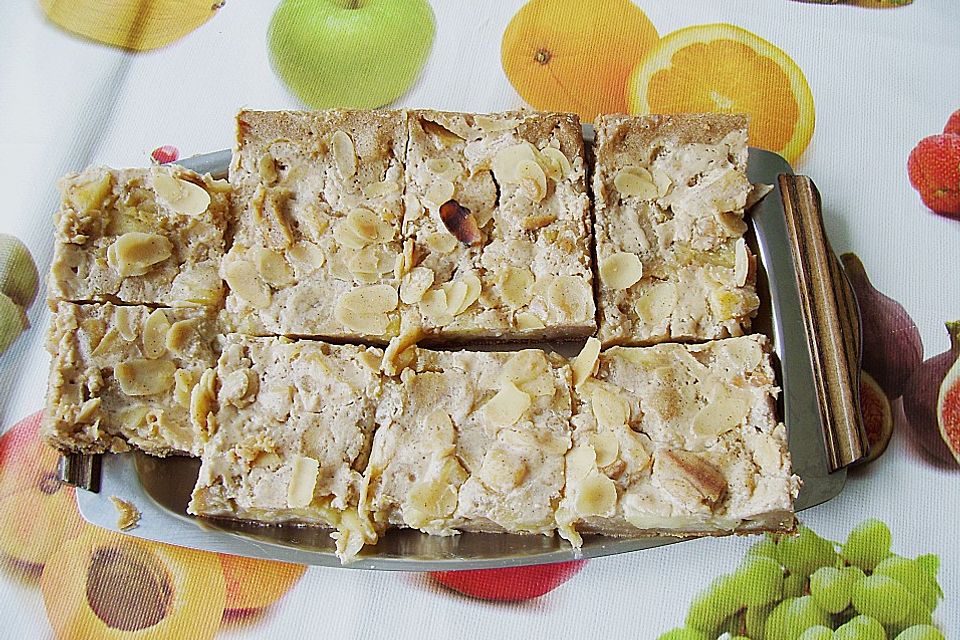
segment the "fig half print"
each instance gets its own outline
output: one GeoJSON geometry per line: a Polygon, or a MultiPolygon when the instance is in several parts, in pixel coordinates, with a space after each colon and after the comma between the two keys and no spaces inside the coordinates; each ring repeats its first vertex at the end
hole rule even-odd
{"type": "Polygon", "coordinates": [[[943,408],[951,409],[948,416],[953,419],[953,450],[949,447],[942,436],[938,414],[940,389],[949,387],[947,373],[953,371],[953,388],[956,389],[956,363],[960,354],[960,321],[946,322],[947,329],[951,337],[951,348],[924,361],[911,377],[906,386],[903,397],[903,408],[908,423],[919,444],[930,457],[941,462],[954,463],[957,449],[956,402],[956,390],[951,397],[944,393],[943,408]]]}
{"type": "Polygon", "coordinates": [[[841,255],[842,263],[856,295],[861,314],[863,339],[862,368],[876,380],[890,398],[894,399],[900,396],[909,377],[922,361],[922,344],[920,334],[913,320],[899,303],[875,289],[869,279],[860,258],[851,252],[841,255]]]}
{"type": "Polygon", "coordinates": [[[862,460],[861,464],[870,462],[878,458],[886,449],[890,441],[894,425],[890,401],[881,387],[868,373],[861,371],[859,392],[861,411],[870,446],[869,455],[862,460]]]}
{"type": "Polygon", "coordinates": [[[941,437],[946,444],[955,460],[960,464],[960,358],[956,357],[960,347],[960,331],[957,322],[947,324],[951,334],[953,362],[940,385],[937,403],[937,418],[941,437]]]}

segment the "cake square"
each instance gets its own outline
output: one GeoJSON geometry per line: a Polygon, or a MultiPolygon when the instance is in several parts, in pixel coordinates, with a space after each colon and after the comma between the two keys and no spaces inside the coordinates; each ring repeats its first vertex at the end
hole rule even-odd
{"type": "Polygon", "coordinates": [[[237,141],[231,168],[231,181],[235,189],[232,212],[237,226],[221,272],[228,285],[225,319],[230,330],[257,336],[280,335],[358,340],[384,344],[399,331],[397,265],[402,253],[400,227],[403,216],[403,170],[407,136],[405,111],[361,111],[275,112],[241,111],[237,117],[237,141]]]}
{"type": "Polygon", "coordinates": [[[755,259],[745,241],[744,209],[751,186],[746,176],[747,152],[746,117],[720,114],[697,114],[693,115],[599,116],[596,125],[596,169],[593,177],[598,278],[599,336],[604,344],[642,345],[666,341],[701,341],[745,334],[760,303],[755,290],[755,259]]]}
{"type": "Polygon", "coordinates": [[[230,186],[227,182],[213,179],[176,166],[116,170],[102,167],[68,175],[61,182],[62,202],[55,219],[56,229],[54,255],[48,282],[52,311],[58,301],[83,302],[97,301],[170,306],[200,306],[219,307],[222,303],[223,287],[218,271],[223,254],[230,186]]]}
{"type": "Polygon", "coordinates": [[[513,352],[442,352],[410,347],[395,355],[405,363],[398,379],[389,380],[377,408],[377,429],[364,479],[365,485],[361,506],[380,531],[388,526],[407,527],[438,535],[450,535],[460,531],[551,533],[556,527],[554,514],[563,486],[563,457],[569,448],[571,405],[569,368],[563,359],[536,349],[513,352]]]}
{"type": "Polygon", "coordinates": [[[59,301],[52,318],[47,347],[52,356],[42,434],[49,444],[63,452],[96,453],[127,451],[132,447],[160,456],[176,453],[198,455],[201,443],[191,421],[191,399],[206,370],[216,365],[218,350],[215,312],[201,308],[156,309],[143,306],[116,306],[111,303],[80,305],[59,301]]]}
{"type": "Polygon", "coordinates": [[[596,330],[592,286],[589,203],[586,190],[584,150],[579,119],[571,114],[521,112],[479,115],[421,110],[410,112],[403,230],[404,256],[399,287],[405,325],[421,327],[431,343],[565,339],[588,336],[596,330]]]}
{"type": "Polygon", "coordinates": [[[207,388],[215,393],[203,401],[215,411],[212,419],[203,420],[198,427],[205,436],[200,473],[188,510],[195,515],[247,519],[268,523],[292,521],[337,528],[338,550],[344,558],[354,555],[365,542],[375,542],[373,531],[358,520],[359,493],[373,434],[376,402],[381,389],[381,350],[350,345],[333,345],[315,341],[293,341],[283,338],[254,338],[233,334],[226,337],[224,348],[216,368],[216,384],[207,388]]]}
{"type": "Polygon", "coordinates": [[[599,341],[575,360],[576,402],[572,448],[566,457],[566,486],[557,517],[561,534],[578,546],[581,533],[592,532],[610,535],[715,535],[752,531],[790,531],[794,526],[793,504],[800,480],[792,474],[784,424],[777,422],[775,407],[777,390],[766,337],[750,335],[694,345],[664,344],[648,347],[613,347],[598,355],[599,341]]]}

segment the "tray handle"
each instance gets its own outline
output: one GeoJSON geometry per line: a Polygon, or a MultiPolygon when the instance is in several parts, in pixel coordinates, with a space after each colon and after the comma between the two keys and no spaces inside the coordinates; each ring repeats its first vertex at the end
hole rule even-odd
{"type": "Polygon", "coordinates": [[[860,411],[859,380],[861,345],[860,315],[855,296],[838,260],[829,245],[823,225],[820,194],[811,179],[805,176],[782,174],[778,178],[783,200],[787,231],[794,261],[804,323],[811,356],[821,421],[831,472],[850,465],[867,455],[869,446],[860,411]]]}

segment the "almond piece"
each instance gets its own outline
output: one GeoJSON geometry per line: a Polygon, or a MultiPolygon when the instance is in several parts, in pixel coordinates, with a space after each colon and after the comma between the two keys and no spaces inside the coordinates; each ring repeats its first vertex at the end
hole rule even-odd
{"type": "Polygon", "coordinates": [[[266,248],[260,248],[256,253],[256,261],[257,269],[262,279],[271,286],[277,288],[281,288],[294,283],[294,276],[293,271],[282,254],[276,251],[266,248]]]}
{"type": "Polygon", "coordinates": [[[571,369],[575,388],[579,388],[583,383],[593,375],[598,365],[601,343],[596,337],[589,337],[581,351],[571,362],[571,369]]]}
{"type": "Polygon", "coordinates": [[[489,488],[500,493],[507,493],[521,484],[527,473],[527,466],[521,457],[496,445],[489,450],[483,460],[479,475],[480,481],[489,488]]]}
{"type": "Polygon", "coordinates": [[[453,321],[453,316],[448,313],[447,293],[443,288],[429,290],[424,293],[419,303],[419,310],[421,315],[436,325],[443,326],[453,321]]]}
{"type": "Polygon", "coordinates": [[[296,456],[293,462],[287,493],[287,503],[290,508],[307,508],[313,501],[314,493],[319,472],[319,462],[315,459],[305,456],[296,456]]]}
{"type": "Polygon", "coordinates": [[[569,319],[592,318],[594,313],[592,291],[588,283],[581,276],[565,275],[554,277],[547,290],[547,302],[550,307],[557,311],[559,317],[569,319]]]}
{"type": "Polygon", "coordinates": [[[466,246],[473,246],[479,244],[481,240],[480,230],[475,218],[469,209],[460,205],[456,200],[449,199],[440,205],[439,213],[441,220],[448,231],[458,240],[466,246]]]}
{"type": "Polygon", "coordinates": [[[518,352],[509,359],[503,367],[500,376],[501,383],[509,383],[514,385],[522,391],[535,397],[550,397],[554,395],[556,382],[550,364],[542,351],[527,349],[518,352]]]}
{"type": "Polygon", "coordinates": [[[176,212],[188,215],[199,215],[207,210],[211,201],[210,195],[204,188],[192,182],[175,177],[164,171],[158,170],[154,175],[153,186],[158,198],[176,212]]]}
{"type": "Polygon", "coordinates": [[[414,304],[419,302],[422,298],[424,294],[432,285],[434,281],[435,275],[431,269],[424,267],[416,267],[402,277],[399,292],[399,297],[402,302],[406,304],[414,304]]]}
{"type": "Polygon", "coordinates": [[[494,156],[492,163],[492,169],[496,180],[501,184],[516,184],[521,181],[518,170],[521,164],[527,161],[537,163],[537,150],[528,142],[524,141],[520,143],[503,147],[498,150],[494,156]]]}
{"type": "Polygon", "coordinates": [[[618,252],[604,260],[600,268],[600,274],[601,280],[605,286],[614,289],[626,289],[639,282],[643,274],[643,266],[641,260],[636,254],[625,252],[618,252]]]}
{"type": "Polygon", "coordinates": [[[157,234],[138,232],[128,232],[118,237],[109,248],[107,254],[107,263],[123,277],[143,275],[150,271],[153,266],[169,258],[172,254],[172,243],[166,238],[157,234]]]}
{"type": "Polygon", "coordinates": [[[655,183],[649,171],[641,167],[635,166],[625,166],[618,171],[614,178],[614,185],[621,196],[628,197],[635,196],[645,200],[652,200],[657,198],[660,190],[655,183]]]}
{"type": "Polygon", "coordinates": [[[597,466],[602,468],[611,464],[617,460],[619,452],[619,441],[616,435],[608,430],[596,433],[590,433],[589,438],[590,442],[595,452],[597,466]]]}
{"type": "Polygon", "coordinates": [[[331,146],[335,163],[342,178],[346,180],[351,178],[356,174],[357,164],[357,158],[354,143],[350,136],[344,132],[338,130],[333,133],[331,141],[331,146]]]}
{"type": "Polygon", "coordinates": [[[137,309],[133,307],[122,306],[120,307],[115,307],[115,318],[116,328],[120,336],[124,341],[131,342],[137,338],[138,334],[137,325],[138,318],[137,309]]]}
{"type": "Polygon", "coordinates": [[[244,260],[235,260],[228,263],[224,268],[224,278],[231,290],[253,307],[257,309],[269,307],[272,297],[271,291],[261,277],[257,269],[251,262],[244,260]]]}
{"type": "Polygon", "coordinates": [[[186,355],[189,348],[192,344],[200,340],[199,330],[200,322],[199,318],[190,318],[178,321],[170,325],[164,337],[164,344],[165,348],[175,353],[182,355],[186,355]]]}
{"type": "Polygon", "coordinates": [[[448,201],[452,199],[455,193],[455,185],[451,181],[444,178],[438,178],[431,183],[424,195],[424,199],[431,207],[439,207],[448,201]]]}
{"type": "Polygon", "coordinates": [[[189,370],[179,369],[174,373],[174,399],[182,408],[189,409],[192,390],[198,380],[198,376],[189,370]]]}
{"type": "Polygon", "coordinates": [[[572,170],[571,162],[559,149],[549,146],[539,151],[544,161],[544,169],[548,177],[556,182],[560,181],[568,175],[572,170]]]}
{"type": "Polygon", "coordinates": [[[363,186],[362,191],[366,199],[375,199],[398,193],[400,188],[397,182],[388,178],[387,180],[373,182],[363,186]]]}
{"type": "Polygon", "coordinates": [[[443,254],[450,254],[458,245],[458,239],[450,233],[439,232],[435,232],[428,235],[424,238],[424,243],[433,251],[443,254]]]}
{"type": "Polygon", "coordinates": [[[541,319],[532,312],[526,311],[528,312],[521,312],[516,314],[515,318],[517,328],[524,330],[536,330],[545,328],[545,325],[541,319]]]}
{"type": "Polygon", "coordinates": [[[71,186],[66,197],[67,202],[78,212],[84,212],[101,208],[104,202],[111,193],[113,186],[113,175],[108,171],[97,177],[92,178],[86,182],[71,186]]]}
{"type": "Polygon", "coordinates": [[[305,266],[316,268],[322,267],[327,261],[322,249],[317,244],[307,241],[301,241],[289,248],[286,253],[288,257],[305,266]]]}
{"type": "Polygon", "coordinates": [[[437,520],[441,520],[450,516],[455,512],[458,500],[458,492],[456,487],[441,481],[436,480],[417,482],[411,485],[407,493],[407,498],[402,507],[402,515],[405,523],[409,526],[416,528],[428,527],[437,520]]]}
{"type": "Polygon", "coordinates": [[[627,425],[630,413],[627,403],[622,397],[609,391],[602,386],[597,386],[592,390],[591,399],[592,410],[600,429],[615,431],[627,425]]]}
{"type": "Polygon", "coordinates": [[[164,392],[171,388],[174,382],[175,364],[168,360],[132,359],[118,364],[114,369],[114,374],[124,394],[131,396],[143,396],[152,395],[164,392]]]}
{"type": "Polygon", "coordinates": [[[745,239],[741,237],[735,242],[735,256],[734,279],[736,286],[743,287],[746,283],[750,269],[750,252],[746,245],[745,239]]]}
{"type": "Polygon", "coordinates": [[[145,319],[142,337],[142,342],[145,356],[149,359],[156,359],[163,355],[166,351],[166,336],[171,325],[165,313],[162,309],[156,309],[145,319]]]}
{"type": "Polygon", "coordinates": [[[524,217],[521,223],[522,228],[526,231],[534,231],[550,225],[557,220],[556,214],[550,212],[546,213],[536,213],[524,217]]]}
{"type": "Polygon", "coordinates": [[[510,426],[518,422],[529,407],[531,403],[530,395],[521,390],[511,382],[507,381],[502,384],[500,390],[484,405],[483,410],[486,421],[494,426],[501,427],[510,426]]]}
{"type": "Polygon", "coordinates": [[[712,440],[733,429],[745,421],[750,410],[751,404],[749,394],[743,391],[720,389],[716,398],[701,408],[694,418],[692,424],[693,433],[712,440]]]}
{"type": "Polygon", "coordinates": [[[496,118],[482,115],[478,115],[474,117],[475,124],[482,130],[489,133],[495,133],[516,128],[521,122],[514,118],[496,118]]]}
{"type": "Polygon", "coordinates": [[[249,404],[252,400],[252,396],[256,394],[259,387],[259,380],[256,374],[252,371],[248,369],[239,369],[225,376],[221,382],[220,397],[223,401],[234,405],[241,408],[249,404]]]}
{"type": "Polygon", "coordinates": [[[534,160],[523,160],[516,166],[516,172],[518,177],[518,181],[524,188],[534,202],[539,202],[545,197],[547,190],[547,181],[545,173],[539,163],[534,160]]]}
{"type": "Polygon", "coordinates": [[[385,284],[356,288],[341,297],[335,308],[334,315],[338,322],[350,330],[370,335],[382,335],[386,333],[391,320],[388,314],[396,309],[399,302],[397,290],[392,286],[385,284]]]}
{"type": "Polygon", "coordinates": [[[617,496],[616,485],[611,479],[600,473],[592,473],[582,480],[576,494],[574,507],[579,515],[583,517],[595,516],[606,517],[612,516],[616,510],[617,496]]]}
{"type": "Polygon", "coordinates": [[[531,289],[536,279],[530,269],[508,266],[497,274],[496,282],[500,289],[500,295],[504,302],[512,308],[518,308],[527,305],[532,297],[531,289]]]}
{"type": "Polygon", "coordinates": [[[650,287],[648,291],[640,296],[635,304],[635,309],[639,317],[646,322],[657,323],[669,318],[672,314],[677,301],[677,294],[676,285],[672,283],[659,283],[650,287]]]}
{"type": "Polygon", "coordinates": [[[579,444],[568,451],[565,457],[565,462],[566,476],[568,481],[582,479],[597,471],[596,458],[596,453],[592,446],[584,444],[579,444]]]}

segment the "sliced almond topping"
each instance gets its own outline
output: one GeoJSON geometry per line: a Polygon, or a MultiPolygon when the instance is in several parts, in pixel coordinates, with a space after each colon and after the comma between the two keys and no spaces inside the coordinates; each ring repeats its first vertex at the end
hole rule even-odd
{"type": "Polygon", "coordinates": [[[290,247],[287,251],[287,256],[301,264],[309,267],[318,268],[324,265],[326,261],[326,257],[320,247],[312,242],[306,241],[302,241],[290,247]]]}
{"type": "Polygon", "coordinates": [[[544,162],[544,168],[549,178],[557,182],[561,181],[564,178],[572,171],[572,167],[568,158],[558,149],[548,146],[540,151],[541,156],[547,162],[544,162]]]}
{"type": "Polygon", "coordinates": [[[521,312],[516,314],[515,318],[517,327],[522,330],[535,330],[545,328],[545,325],[541,319],[532,312],[526,311],[528,312],[521,312]]]}
{"type": "Polygon", "coordinates": [[[231,290],[256,309],[262,309],[269,306],[272,298],[271,291],[261,277],[257,269],[251,262],[244,260],[235,260],[228,263],[224,269],[224,278],[231,290]]]}
{"type": "Polygon", "coordinates": [[[158,197],[176,212],[188,215],[199,215],[207,210],[211,201],[209,193],[202,187],[192,182],[177,178],[164,171],[158,171],[154,176],[154,189],[158,197]]]}
{"type": "Polygon", "coordinates": [[[446,295],[447,306],[446,311],[449,315],[456,316],[458,311],[463,305],[467,295],[467,285],[460,280],[455,280],[442,285],[442,289],[445,291],[446,295]]]}
{"type": "Polygon", "coordinates": [[[562,275],[554,278],[547,291],[547,304],[556,311],[560,317],[569,319],[592,318],[594,313],[592,291],[589,285],[582,277],[569,275],[562,275]]]}
{"type": "MultiPolygon", "coordinates": [[[[110,328],[98,342],[96,347],[92,350],[91,355],[96,358],[102,357],[108,355],[110,352],[119,341],[119,333],[117,328],[110,328]]],[[[128,342],[133,340],[127,340],[128,342]]]]}
{"type": "Polygon", "coordinates": [[[287,494],[287,503],[290,508],[306,508],[312,503],[317,479],[319,472],[319,462],[315,459],[305,456],[296,456],[293,462],[287,494]]]}
{"type": "Polygon", "coordinates": [[[694,432],[701,436],[712,439],[718,437],[724,433],[733,429],[745,421],[751,406],[750,395],[742,391],[730,390],[721,390],[713,401],[702,407],[693,420],[692,427],[694,432]]]}
{"type": "Polygon", "coordinates": [[[367,240],[359,236],[347,219],[343,219],[334,229],[333,236],[336,242],[340,245],[347,248],[357,250],[361,249],[369,243],[367,240]]]}
{"type": "Polygon", "coordinates": [[[590,434],[589,439],[596,455],[596,463],[598,467],[605,467],[611,464],[617,460],[619,452],[619,441],[617,437],[612,431],[604,431],[590,434]]]}
{"type": "Polygon", "coordinates": [[[652,200],[658,197],[659,193],[659,189],[654,182],[650,172],[641,167],[633,166],[626,166],[619,170],[614,179],[614,185],[621,196],[628,197],[635,196],[645,200],[652,200]]]}
{"type": "Polygon", "coordinates": [[[429,290],[424,293],[419,303],[419,311],[423,317],[440,326],[447,324],[453,320],[453,316],[448,313],[447,293],[443,288],[429,290]]]}
{"type": "Polygon", "coordinates": [[[489,450],[484,458],[479,474],[481,482],[492,490],[503,493],[508,492],[521,484],[527,473],[527,466],[521,457],[499,447],[494,447],[489,450]]]}
{"type": "Polygon", "coordinates": [[[537,157],[537,151],[530,143],[525,141],[518,144],[503,147],[497,151],[493,159],[492,168],[496,180],[502,184],[516,184],[520,182],[519,168],[522,163],[527,161],[536,163],[537,157]]]}
{"type": "Polygon", "coordinates": [[[144,275],[155,265],[169,258],[172,254],[172,243],[167,238],[153,233],[129,232],[120,236],[115,240],[107,254],[109,265],[123,277],[144,275]]]}
{"type": "Polygon", "coordinates": [[[404,327],[399,334],[391,339],[383,354],[381,365],[383,372],[389,376],[396,376],[407,368],[414,366],[418,353],[416,345],[423,335],[423,330],[416,324],[412,327],[404,327]]]}
{"type": "Polygon", "coordinates": [[[451,315],[455,316],[460,314],[467,310],[478,299],[482,289],[482,285],[476,274],[471,271],[465,273],[452,283],[449,283],[443,287],[447,292],[447,310],[451,315]]]}
{"type": "Polygon", "coordinates": [[[527,349],[518,352],[509,359],[503,367],[500,377],[501,382],[512,384],[522,391],[535,397],[554,396],[556,383],[550,364],[542,351],[527,349]]]}
{"type": "Polygon", "coordinates": [[[527,305],[532,297],[531,289],[535,279],[533,273],[528,269],[508,266],[497,274],[496,282],[500,289],[500,295],[504,302],[512,308],[518,308],[527,305]]]}
{"type": "Polygon", "coordinates": [[[342,296],[335,307],[334,316],[337,321],[350,330],[369,335],[384,335],[387,331],[391,321],[390,313],[396,309],[399,301],[397,290],[392,286],[384,284],[356,288],[342,296]]]}
{"type": "Polygon", "coordinates": [[[613,515],[616,509],[617,495],[616,485],[610,478],[598,473],[593,473],[584,478],[581,482],[576,495],[574,507],[579,515],[584,517],[593,516],[609,517],[613,515]]]}
{"type": "Polygon", "coordinates": [[[198,377],[195,373],[184,369],[178,369],[174,375],[174,399],[182,408],[189,409],[192,390],[197,381],[198,377]]]}
{"type": "Polygon", "coordinates": [[[546,176],[540,164],[533,160],[523,160],[516,166],[516,172],[518,177],[518,181],[528,193],[534,202],[540,202],[546,194],[547,190],[547,183],[546,176]]]}
{"type": "Polygon", "coordinates": [[[192,426],[200,432],[202,436],[207,437],[211,435],[212,422],[209,415],[215,411],[216,389],[216,369],[210,368],[204,371],[199,381],[193,388],[190,399],[190,413],[192,426]]]}
{"type": "Polygon", "coordinates": [[[643,274],[643,266],[641,260],[636,254],[625,252],[620,252],[614,254],[603,261],[600,268],[600,274],[601,280],[605,286],[614,289],[626,289],[639,282],[643,274]]]}
{"type": "Polygon", "coordinates": [[[239,369],[225,376],[221,381],[220,398],[224,401],[239,407],[246,406],[251,401],[251,397],[257,392],[259,385],[259,380],[254,372],[248,369],[239,369]]]}
{"type": "Polygon", "coordinates": [[[166,360],[133,359],[118,364],[114,369],[114,374],[123,392],[129,396],[143,396],[152,395],[164,392],[171,388],[174,382],[174,374],[176,367],[173,362],[166,360]]]}
{"type": "Polygon", "coordinates": [[[342,178],[347,179],[351,178],[356,174],[357,160],[354,143],[350,136],[344,132],[339,130],[333,133],[331,141],[331,146],[335,162],[342,178]]]}
{"type": "Polygon", "coordinates": [[[571,368],[575,387],[578,388],[589,378],[593,375],[598,364],[601,345],[600,341],[594,337],[589,337],[582,350],[574,359],[571,363],[571,368]]]}
{"type": "Polygon", "coordinates": [[[256,254],[256,264],[260,275],[264,281],[274,287],[279,288],[292,284],[294,280],[294,276],[293,271],[282,254],[273,250],[266,248],[260,248],[256,254]]]}
{"type": "Polygon", "coordinates": [[[592,410],[600,428],[607,430],[614,431],[628,424],[629,412],[629,407],[624,399],[601,386],[595,386],[592,392],[591,399],[592,410]]]}
{"type": "Polygon", "coordinates": [[[635,305],[635,310],[641,319],[648,322],[658,323],[671,316],[677,301],[677,294],[676,285],[672,283],[657,283],[639,297],[635,305]]]}
{"type": "Polygon", "coordinates": [[[727,490],[727,482],[721,470],[707,459],[691,452],[680,450],[665,450],[655,456],[654,467],[654,475],[667,492],[682,504],[695,511],[712,511],[725,497],[727,490]]]}
{"type": "Polygon", "coordinates": [[[138,335],[138,317],[137,308],[123,306],[121,307],[115,307],[115,321],[117,330],[122,339],[128,342],[134,341],[138,335]]]}
{"type": "Polygon", "coordinates": [[[458,240],[468,246],[477,245],[481,239],[479,227],[475,218],[469,209],[460,205],[457,201],[448,199],[442,202],[439,211],[441,220],[449,232],[458,240]]]}
{"type": "Polygon", "coordinates": [[[406,304],[414,304],[420,301],[425,293],[432,285],[434,281],[435,275],[431,269],[424,267],[417,267],[413,269],[402,278],[399,291],[399,296],[401,301],[406,304]]]}
{"type": "Polygon", "coordinates": [[[668,174],[658,168],[654,167],[650,169],[650,171],[653,181],[657,188],[657,193],[659,197],[665,196],[669,191],[673,183],[668,174]]]}
{"type": "Polygon", "coordinates": [[[424,195],[424,200],[430,205],[434,207],[439,207],[444,203],[452,199],[455,193],[455,185],[451,181],[444,178],[436,178],[427,189],[424,195]]]}
{"type": "Polygon", "coordinates": [[[367,243],[386,243],[392,240],[395,234],[394,228],[368,209],[358,208],[351,211],[345,219],[346,224],[355,235],[367,243]]]}
{"type": "Polygon", "coordinates": [[[565,465],[567,481],[582,479],[595,472],[597,468],[596,461],[596,453],[592,446],[581,444],[571,449],[565,456],[565,465]]]}
{"type": "Polygon", "coordinates": [[[483,407],[484,416],[491,425],[502,427],[513,425],[520,419],[529,407],[531,403],[530,395],[521,390],[511,382],[507,381],[502,384],[501,388],[483,407]]]}
{"type": "Polygon", "coordinates": [[[407,525],[416,528],[423,528],[431,525],[434,521],[449,517],[455,512],[458,500],[458,493],[456,487],[439,480],[415,482],[409,489],[407,493],[407,498],[402,507],[402,513],[404,521],[407,525]]]}
{"type": "Polygon", "coordinates": [[[75,417],[75,422],[83,424],[89,424],[93,422],[94,418],[99,412],[102,405],[102,398],[96,397],[84,401],[75,417]]]}
{"type": "Polygon", "coordinates": [[[750,266],[750,252],[746,245],[744,238],[740,237],[735,244],[735,256],[734,279],[736,286],[743,287],[746,283],[748,277],[750,266]]]}
{"type": "Polygon", "coordinates": [[[156,309],[145,319],[142,339],[144,351],[144,355],[149,359],[156,359],[163,355],[166,351],[166,335],[171,326],[165,312],[161,309],[156,309]]]}
{"type": "Polygon", "coordinates": [[[503,131],[516,128],[521,122],[514,118],[496,118],[482,115],[478,115],[474,117],[475,124],[483,131],[491,133],[503,131]]]}
{"type": "Polygon", "coordinates": [[[171,351],[178,354],[185,355],[191,345],[200,339],[199,332],[200,319],[196,318],[190,318],[178,321],[169,326],[164,338],[164,346],[171,351]]]}
{"type": "Polygon", "coordinates": [[[373,182],[363,186],[362,191],[365,197],[369,199],[374,199],[393,194],[399,193],[400,187],[397,181],[389,179],[373,182]]]}
{"type": "Polygon", "coordinates": [[[435,232],[428,235],[424,238],[424,242],[428,248],[439,253],[446,254],[451,253],[458,246],[458,239],[450,233],[440,232],[435,232]]]}
{"type": "Polygon", "coordinates": [[[763,355],[763,350],[758,342],[754,340],[742,338],[725,342],[726,351],[728,356],[737,368],[745,372],[750,372],[756,369],[760,365],[763,355]]]}

